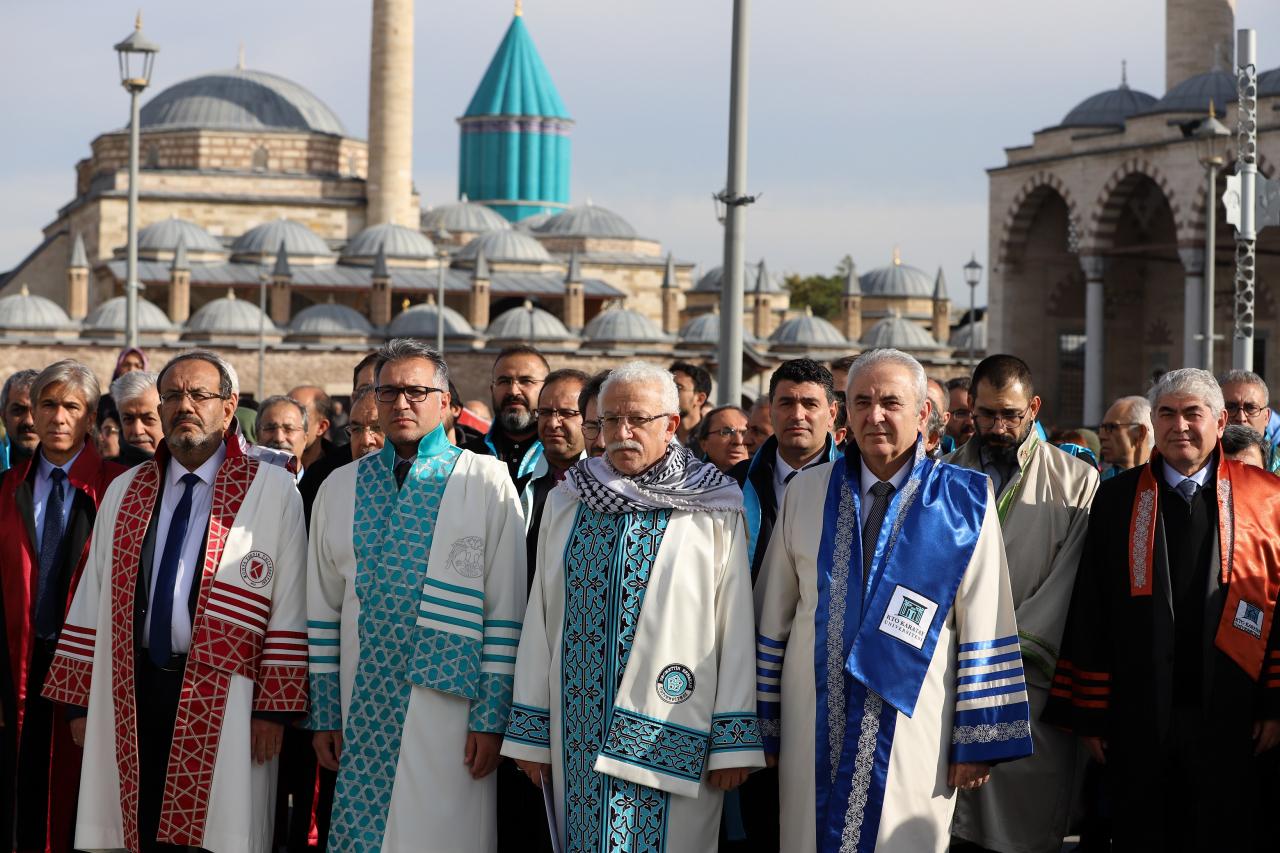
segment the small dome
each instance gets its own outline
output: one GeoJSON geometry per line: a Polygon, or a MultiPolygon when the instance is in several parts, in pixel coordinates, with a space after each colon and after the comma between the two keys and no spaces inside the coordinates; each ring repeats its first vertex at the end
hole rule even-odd
{"type": "Polygon", "coordinates": [[[570,333],[561,320],[544,310],[526,302],[523,306],[509,309],[491,322],[486,333],[491,340],[536,341],[561,341],[572,340],[574,336],[570,333]]]}
{"type": "MultiPolygon", "coordinates": [[[[390,337],[413,337],[434,340],[437,334],[437,306],[433,304],[417,304],[395,316],[387,330],[390,337]]],[[[445,337],[476,337],[475,331],[460,313],[446,305],[443,311],[445,337]]]]}
{"type": "Polygon", "coordinates": [[[894,348],[904,350],[938,349],[942,347],[927,330],[917,323],[892,315],[878,322],[864,333],[861,344],[865,349],[878,348],[894,348]]]}
{"type": "MultiPolygon", "coordinates": [[[[118,296],[106,300],[90,312],[83,322],[85,331],[110,332],[124,332],[126,323],[127,296],[118,296]]],[[[165,312],[153,303],[143,298],[138,298],[138,330],[144,332],[172,332],[173,326],[165,312]]]]}
{"type": "Polygon", "coordinates": [[[1211,104],[1220,113],[1224,113],[1227,105],[1238,101],[1235,75],[1222,70],[1214,70],[1188,78],[1175,86],[1144,112],[1148,114],[1167,113],[1182,113],[1207,114],[1211,104]]]}
{"type": "MultiPolygon", "coordinates": [[[[678,332],[677,339],[681,344],[692,345],[718,345],[721,338],[721,328],[720,313],[712,312],[701,314],[688,321],[678,332]]],[[[757,340],[748,329],[744,328],[743,333],[744,342],[753,343],[757,340]]]]}
{"type": "Polygon", "coordinates": [[[1280,95],[1280,67],[1258,74],[1257,83],[1259,97],[1275,96],[1280,95]]]}
{"type": "Polygon", "coordinates": [[[329,107],[300,85],[272,74],[242,69],[235,69],[197,76],[178,83],[160,92],[140,109],[140,125],[143,130],[204,129],[255,131],[307,131],[347,136],[342,123],[329,107]]]}
{"type": "Polygon", "coordinates": [[[986,322],[985,318],[980,320],[975,324],[966,324],[957,329],[950,337],[949,346],[953,348],[958,352],[969,350],[971,338],[972,338],[974,351],[985,352],[987,347],[986,322]]]}
{"type": "Polygon", "coordinates": [[[282,218],[256,226],[237,238],[232,246],[232,255],[264,255],[274,257],[278,252],[282,242],[290,258],[303,257],[331,257],[332,253],[325,241],[300,222],[282,218]]]}
{"type": "Polygon", "coordinates": [[[183,328],[186,333],[196,333],[202,336],[257,336],[261,324],[265,320],[264,328],[267,334],[278,335],[279,331],[269,317],[264,317],[256,304],[248,300],[238,299],[230,291],[227,296],[216,299],[204,305],[191,316],[183,328]]]}
{"type": "Polygon", "coordinates": [[[387,257],[418,260],[434,258],[436,250],[431,240],[421,232],[404,226],[392,223],[384,223],[366,228],[350,240],[342,252],[342,258],[375,258],[380,249],[384,249],[387,257]]]}
{"type": "Polygon", "coordinates": [[[583,331],[583,338],[590,341],[613,342],[611,341],[646,343],[662,341],[667,339],[660,328],[651,320],[635,310],[623,308],[613,308],[600,313],[587,323],[583,331]]]}
{"type": "MultiPolygon", "coordinates": [[[[721,265],[711,269],[700,278],[693,289],[697,292],[720,292],[723,274],[721,265]]],[[[744,288],[746,293],[754,293],[757,285],[759,264],[746,263],[744,270],[744,288]]],[[[775,274],[769,274],[765,282],[764,293],[779,293],[784,292],[781,278],[775,274]]]]}
{"type": "Polygon", "coordinates": [[[496,230],[508,230],[511,226],[506,219],[485,205],[468,201],[465,196],[461,201],[437,206],[425,212],[421,219],[421,228],[427,232],[435,232],[443,228],[454,233],[480,233],[496,230]]]}
{"type": "Polygon", "coordinates": [[[770,335],[769,340],[772,345],[820,349],[847,348],[849,343],[834,325],[822,318],[814,315],[807,308],[805,313],[785,321],[770,335]]]}
{"type": "Polygon", "coordinates": [[[522,219],[515,223],[514,229],[528,233],[535,232],[537,229],[551,218],[553,214],[546,212],[542,212],[522,219]]]}
{"type": "Polygon", "coordinates": [[[73,324],[66,312],[53,301],[41,296],[30,294],[25,284],[19,292],[0,298],[0,329],[25,330],[63,330],[73,324]]]}
{"type": "Polygon", "coordinates": [[[202,227],[191,221],[171,217],[144,227],[138,231],[138,251],[175,251],[181,241],[187,252],[226,252],[221,242],[202,227]]]}
{"type": "Polygon", "coordinates": [[[1126,119],[1151,108],[1158,100],[1150,94],[1122,85],[1114,89],[1098,93],[1080,102],[1064,118],[1058,127],[1098,127],[1123,126],[1126,119]]]}
{"type": "Polygon", "coordinates": [[[619,215],[609,210],[589,204],[569,208],[548,218],[540,225],[536,227],[536,233],[542,236],[602,238],[633,239],[637,237],[637,232],[628,222],[619,215]]]}
{"type": "Polygon", "coordinates": [[[314,336],[332,335],[337,336],[366,336],[372,334],[372,326],[364,316],[348,306],[334,303],[323,303],[310,306],[299,311],[290,322],[288,329],[291,334],[314,336]]]}
{"type": "Polygon", "coordinates": [[[896,261],[888,266],[874,269],[859,277],[859,285],[864,296],[887,296],[932,298],[935,281],[933,277],[918,268],[896,261]]]}
{"type": "Polygon", "coordinates": [[[459,260],[474,260],[482,248],[487,262],[541,263],[551,263],[552,259],[549,253],[537,240],[525,233],[514,230],[499,230],[481,234],[470,241],[457,252],[454,257],[459,260]]]}

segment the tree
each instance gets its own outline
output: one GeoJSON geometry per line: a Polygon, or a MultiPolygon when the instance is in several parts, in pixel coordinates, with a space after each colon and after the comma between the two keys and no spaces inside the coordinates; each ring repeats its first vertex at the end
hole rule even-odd
{"type": "Polygon", "coordinates": [[[790,304],[792,310],[802,310],[806,306],[811,308],[814,315],[833,321],[838,317],[843,281],[843,276],[837,275],[827,276],[817,275],[801,276],[793,273],[786,278],[785,283],[791,295],[790,304]]]}

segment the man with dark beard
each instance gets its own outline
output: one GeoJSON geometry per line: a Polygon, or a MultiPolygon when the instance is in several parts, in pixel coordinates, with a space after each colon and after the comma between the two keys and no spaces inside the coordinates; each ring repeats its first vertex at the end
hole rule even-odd
{"type": "Polygon", "coordinates": [[[549,371],[549,366],[544,356],[533,346],[519,345],[502,350],[494,362],[490,387],[496,416],[489,433],[480,440],[467,443],[463,448],[478,454],[495,456],[505,462],[518,493],[537,475],[536,469],[543,458],[543,447],[537,436],[534,410],[537,406],[542,386],[549,371]]]}
{"type": "Polygon", "coordinates": [[[30,398],[30,388],[39,372],[31,369],[24,369],[16,372],[7,378],[0,393],[0,409],[5,429],[5,437],[0,443],[0,472],[16,466],[31,458],[40,441],[35,425],[30,398]]]}
{"type": "Polygon", "coordinates": [[[1068,734],[1040,722],[1040,715],[1048,699],[1092,503],[1099,481],[1095,468],[1040,439],[1035,422],[1042,401],[1035,394],[1030,370],[1022,360],[1010,355],[992,355],[976,366],[972,381],[975,436],[947,459],[954,464],[987,474],[991,479],[1003,534],[1026,687],[1030,704],[1034,755],[993,768],[989,784],[977,790],[960,790],[952,830],[955,836],[983,848],[998,851],[1058,851],[1083,777],[1083,753],[1068,734]]]}

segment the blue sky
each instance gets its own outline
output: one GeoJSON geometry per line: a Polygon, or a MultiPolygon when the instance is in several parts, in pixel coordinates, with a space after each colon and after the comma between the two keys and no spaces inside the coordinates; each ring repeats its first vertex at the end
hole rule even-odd
{"type": "MultiPolygon", "coordinates": [[[[780,272],[827,273],[848,253],[863,271],[888,263],[897,245],[905,262],[930,270],[944,266],[955,299],[965,299],[960,269],[974,249],[985,265],[987,168],[1003,163],[1003,147],[1028,143],[1034,130],[1054,124],[1079,100],[1119,82],[1121,59],[1128,59],[1130,85],[1159,96],[1163,91],[1164,3],[1160,0],[972,0],[895,0],[873,4],[856,0],[756,1],[751,20],[749,189],[764,196],[747,214],[747,253],[780,272]]],[[[725,178],[731,0],[525,0],[525,20],[576,124],[572,198],[610,207],[676,253],[707,268],[719,263],[722,236],[710,198],[725,178]]],[[[125,125],[129,101],[118,83],[113,44],[130,31],[136,4],[114,0],[0,0],[9,39],[0,55],[0,108],[7,130],[0,166],[0,271],[15,265],[39,241],[39,231],[72,196],[75,164],[98,133],[125,125]]],[[[277,73],[304,85],[332,107],[353,135],[365,137],[371,4],[354,0],[226,0],[210,5],[171,0],[144,9],[145,31],[162,46],[151,93],[193,75],[233,66],[243,41],[249,67],[277,73]]],[[[426,204],[454,198],[458,143],[456,123],[509,22],[513,4],[504,0],[418,1],[416,14],[414,178],[426,204]]],[[[1237,0],[1237,25],[1258,28],[1261,68],[1280,66],[1280,2],[1237,0]]]]}

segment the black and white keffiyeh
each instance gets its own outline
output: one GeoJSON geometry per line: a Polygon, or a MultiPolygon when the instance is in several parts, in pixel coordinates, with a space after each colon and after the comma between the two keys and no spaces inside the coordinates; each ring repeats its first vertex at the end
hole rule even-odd
{"type": "Polygon", "coordinates": [[[596,511],[617,514],[665,509],[699,512],[738,511],[743,510],[743,495],[736,482],[723,474],[714,465],[698,461],[687,448],[673,440],[664,457],[655,465],[637,477],[631,478],[618,473],[609,462],[607,455],[582,460],[569,469],[559,488],[566,489],[596,511]]]}

